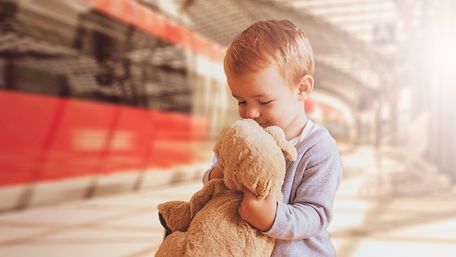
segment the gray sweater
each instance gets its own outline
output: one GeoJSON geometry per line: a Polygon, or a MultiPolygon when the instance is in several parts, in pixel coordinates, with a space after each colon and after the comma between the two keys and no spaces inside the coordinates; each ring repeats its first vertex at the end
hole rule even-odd
{"type": "Polygon", "coordinates": [[[335,256],[335,251],[329,238],[327,228],[331,221],[334,197],[342,176],[342,168],[338,150],[335,141],[326,129],[319,128],[308,136],[296,146],[298,153],[297,161],[287,162],[287,168],[284,183],[282,187],[284,198],[283,203],[278,203],[276,216],[272,226],[266,234],[277,239],[272,256],[277,257],[296,257],[306,256],[331,257],[335,256]]]}
{"type": "MultiPolygon", "coordinates": [[[[296,146],[298,153],[296,161],[288,161],[284,183],[282,189],[284,197],[283,202],[278,203],[275,220],[269,231],[263,232],[277,240],[272,255],[274,257],[335,257],[335,251],[328,234],[327,228],[332,218],[333,201],[342,175],[342,168],[338,150],[335,141],[326,129],[318,127],[315,131],[311,132],[305,139],[296,146]]],[[[209,170],[203,178],[204,183],[208,180],[209,170]]]]}

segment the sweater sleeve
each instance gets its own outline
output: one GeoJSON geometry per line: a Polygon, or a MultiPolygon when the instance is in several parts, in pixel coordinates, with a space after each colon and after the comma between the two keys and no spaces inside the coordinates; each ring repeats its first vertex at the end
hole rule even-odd
{"type": "Polygon", "coordinates": [[[332,211],[335,194],[340,181],[342,168],[338,151],[335,142],[330,136],[329,140],[325,140],[316,144],[305,153],[297,166],[292,189],[292,197],[289,204],[279,202],[277,206],[276,216],[272,227],[264,233],[274,238],[284,240],[292,240],[303,239],[318,235],[324,230],[326,230],[332,218],[332,211]]]}
{"type": "Polygon", "coordinates": [[[202,177],[203,184],[206,184],[209,180],[209,176],[214,167],[216,166],[217,162],[217,158],[214,156],[212,160],[212,164],[210,168],[203,174],[203,179],[202,177]]]}
{"type": "Polygon", "coordinates": [[[211,172],[214,167],[213,165],[212,167],[205,172],[202,179],[203,180],[203,184],[206,184],[209,180],[209,176],[211,172]]]}

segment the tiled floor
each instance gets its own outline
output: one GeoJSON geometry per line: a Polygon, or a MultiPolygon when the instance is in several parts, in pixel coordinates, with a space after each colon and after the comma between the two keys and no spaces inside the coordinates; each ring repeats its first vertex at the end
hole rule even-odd
{"type": "MultiPolygon", "coordinates": [[[[162,238],[162,230],[156,215],[156,207],[158,203],[170,200],[186,200],[201,187],[201,181],[189,181],[188,183],[162,187],[134,193],[126,193],[121,195],[101,197],[90,200],[30,209],[18,212],[0,214],[0,256],[11,257],[66,256],[104,256],[115,257],[152,256],[162,238]]],[[[344,155],[345,174],[335,202],[334,219],[330,229],[331,235],[339,257],[413,256],[456,257],[456,197],[450,190],[432,190],[432,195],[425,195],[420,190],[420,195],[406,196],[389,191],[389,194],[371,193],[382,189],[384,185],[372,183],[374,176],[379,170],[375,168],[371,149],[360,149],[354,153],[344,155]]]]}
{"type": "Polygon", "coordinates": [[[163,232],[156,215],[156,207],[159,202],[174,199],[186,199],[190,193],[197,190],[200,185],[196,182],[171,187],[141,192],[98,198],[91,200],[46,207],[36,208],[19,212],[9,213],[0,215],[0,256],[14,257],[19,256],[62,256],[150,256],[161,240],[163,232]]]}

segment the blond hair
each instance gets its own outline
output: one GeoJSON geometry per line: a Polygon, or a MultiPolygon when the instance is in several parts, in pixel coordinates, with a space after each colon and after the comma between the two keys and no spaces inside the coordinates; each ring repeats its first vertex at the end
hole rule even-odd
{"type": "Polygon", "coordinates": [[[257,72],[272,64],[276,64],[283,77],[293,84],[297,83],[304,75],[309,75],[313,76],[314,70],[314,59],[311,45],[304,32],[288,20],[268,20],[257,22],[251,25],[235,38],[228,48],[224,60],[224,69],[227,74],[238,75],[242,75],[248,72],[257,72]]]}

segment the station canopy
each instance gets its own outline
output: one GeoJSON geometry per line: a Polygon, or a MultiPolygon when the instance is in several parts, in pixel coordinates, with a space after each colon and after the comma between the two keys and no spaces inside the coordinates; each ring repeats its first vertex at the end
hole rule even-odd
{"type": "MultiPolygon", "coordinates": [[[[312,44],[316,61],[316,88],[337,97],[354,109],[361,110],[369,107],[384,85],[391,82],[390,76],[395,54],[406,41],[408,28],[419,18],[420,12],[424,6],[423,1],[417,0],[400,1],[394,0],[250,0],[243,1],[235,0],[220,0],[216,1],[198,0],[177,0],[173,2],[180,8],[180,20],[192,29],[226,47],[238,33],[256,21],[267,19],[289,19],[303,29],[308,36],[312,44]]],[[[160,9],[159,1],[148,0],[141,0],[137,2],[160,9]]]]}

